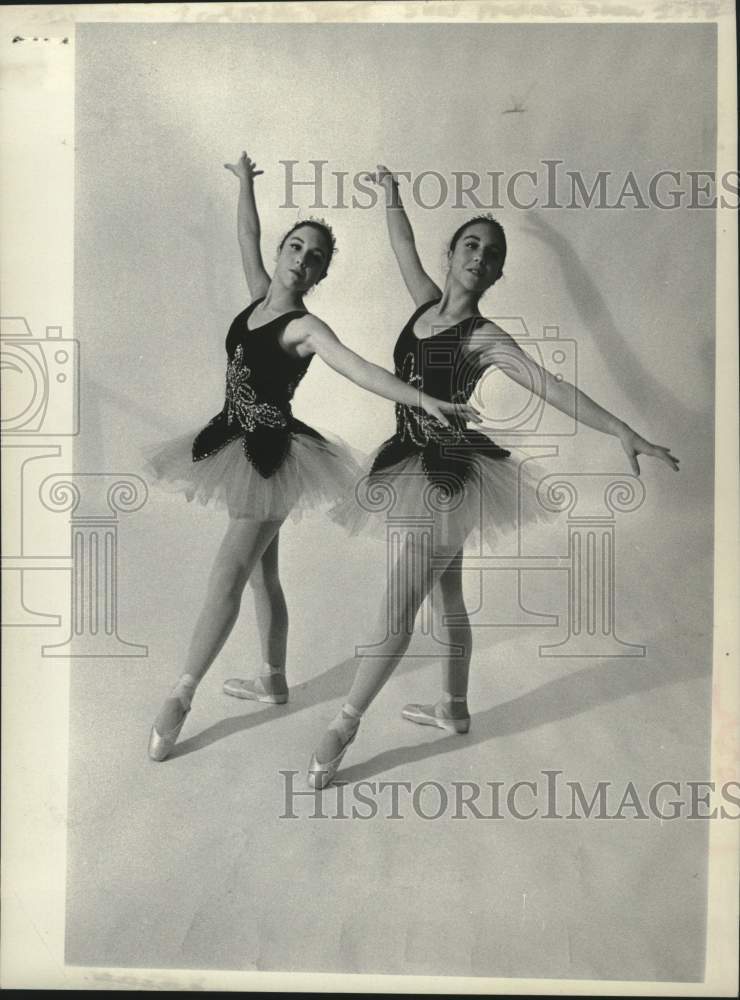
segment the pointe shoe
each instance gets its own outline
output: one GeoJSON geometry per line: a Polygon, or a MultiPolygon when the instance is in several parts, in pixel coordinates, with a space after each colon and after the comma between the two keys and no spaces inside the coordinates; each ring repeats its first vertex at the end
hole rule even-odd
{"type": "MultiPolygon", "coordinates": [[[[470,727],[470,715],[457,718],[440,715],[439,703],[432,706],[424,706],[416,704],[408,704],[402,710],[401,714],[404,719],[422,725],[430,725],[457,734],[464,734],[468,732],[470,727]]],[[[467,699],[460,699],[452,698],[453,701],[464,701],[467,699]]]]}
{"type": "Polygon", "coordinates": [[[289,689],[284,675],[276,674],[271,676],[273,692],[267,691],[261,677],[257,677],[253,680],[236,678],[229,679],[224,682],[223,689],[224,693],[233,697],[248,700],[254,700],[270,704],[283,704],[287,702],[289,697],[289,689]]]}
{"type": "Polygon", "coordinates": [[[184,712],[183,716],[179,723],[165,734],[160,734],[157,730],[154,724],[151,730],[148,749],[148,753],[151,760],[158,762],[162,762],[168,757],[172,750],[182,729],[190,710],[190,705],[186,709],[183,705],[184,712]]]}
{"type": "Polygon", "coordinates": [[[348,749],[356,738],[361,718],[361,714],[349,705],[345,705],[334,723],[328,729],[341,735],[340,724],[340,716],[344,714],[345,718],[355,719],[357,723],[353,732],[348,738],[337,755],[328,762],[320,762],[314,751],[309,764],[307,778],[309,785],[316,789],[323,789],[333,781],[348,749]]]}
{"type": "Polygon", "coordinates": [[[315,753],[313,753],[309,765],[307,778],[309,785],[316,789],[322,789],[329,785],[334,779],[340,767],[342,760],[350,746],[355,740],[357,733],[355,732],[347,741],[337,756],[330,761],[325,763],[319,762],[315,753]]]}

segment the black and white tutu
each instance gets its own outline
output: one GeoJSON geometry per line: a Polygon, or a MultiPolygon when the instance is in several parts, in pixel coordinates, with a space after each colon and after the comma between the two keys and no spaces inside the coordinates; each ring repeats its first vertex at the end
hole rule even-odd
{"type": "Polygon", "coordinates": [[[242,438],[236,438],[201,460],[194,462],[192,452],[197,431],[158,445],[146,453],[145,471],[150,481],[164,490],[182,494],[189,501],[227,511],[231,516],[267,520],[300,519],[303,514],[313,511],[327,511],[352,495],[362,475],[361,458],[339,439],[305,433],[291,433],[287,452],[278,468],[265,478],[246,456],[242,438]]]}
{"type": "MultiPolygon", "coordinates": [[[[551,521],[552,514],[539,503],[536,486],[544,474],[525,452],[515,453],[499,446],[488,436],[451,417],[445,427],[419,407],[396,404],[396,432],[373,453],[353,493],[331,511],[331,517],[354,535],[368,534],[387,539],[390,532],[427,531],[433,544],[458,550],[467,542],[496,553],[500,539],[539,521],[551,521]]],[[[487,363],[484,357],[479,361],[470,349],[471,336],[488,321],[477,314],[452,327],[419,340],[415,332],[415,323],[438,299],[421,305],[408,320],[396,342],[393,357],[396,377],[434,398],[466,404],[487,363]]]]}
{"type": "Polygon", "coordinates": [[[322,434],[293,416],[291,402],[297,387],[307,371],[313,356],[299,357],[287,353],[279,344],[279,334],[290,321],[306,315],[304,309],[285,313],[254,329],[249,327],[248,319],[261,300],[256,300],[233,320],[225,341],[227,358],[225,400],[222,410],[201,429],[151,448],[145,454],[145,470],[151,482],[168,490],[180,492],[189,500],[224,509],[232,516],[272,521],[300,517],[305,511],[326,509],[351,494],[361,474],[357,457],[342,440],[322,434]]]}
{"type": "Polygon", "coordinates": [[[367,461],[352,493],[332,508],[329,516],[352,536],[368,536],[387,540],[391,534],[419,531],[429,533],[434,547],[459,549],[466,545],[496,553],[500,551],[500,542],[536,523],[551,523],[553,515],[540,504],[537,495],[537,485],[546,473],[526,454],[507,453],[506,457],[493,458],[484,453],[471,452],[464,479],[455,473],[431,475],[423,451],[416,451],[385,467],[377,467],[382,447],[367,461]]]}

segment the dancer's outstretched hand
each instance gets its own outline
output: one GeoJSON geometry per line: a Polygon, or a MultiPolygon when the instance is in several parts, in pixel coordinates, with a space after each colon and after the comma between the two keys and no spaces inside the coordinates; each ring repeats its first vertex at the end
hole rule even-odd
{"type": "Polygon", "coordinates": [[[640,469],[636,455],[643,454],[660,459],[670,466],[675,471],[679,471],[679,460],[670,454],[670,447],[653,445],[627,426],[618,436],[629,459],[633,472],[636,476],[640,476],[640,469]]]}
{"type": "Polygon", "coordinates": [[[378,164],[375,172],[369,172],[363,175],[363,178],[379,186],[387,188],[395,183],[395,179],[389,169],[384,164],[378,164]]]}
{"type": "Polygon", "coordinates": [[[478,411],[470,404],[456,403],[440,400],[434,397],[424,395],[421,400],[421,405],[425,412],[446,426],[453,426],[446,416],[451,414],[464,422],[482,423],[483,419],[478,411]]]}
{"type": "Polygon", "coordinates": [[[257,169],[256,165],[247,154],[244,150],[236,163],[225,163],[224,167],[241,179],[246,180],[252,180],[257,176],[264,173],[264,171],[257,169]]]}

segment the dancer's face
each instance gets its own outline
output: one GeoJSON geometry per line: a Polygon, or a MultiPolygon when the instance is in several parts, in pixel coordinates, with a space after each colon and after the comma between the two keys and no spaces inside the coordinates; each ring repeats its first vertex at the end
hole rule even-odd
{"type": "Polygon", "coordinates": [[[280,251],[276,269],[283,283],[289,288],[302,293],[314,286],[326,273],[330,257],[327,238],[323,233],[310,226],[302,226],[291,233],[286,239],[280,251]]]}
{"type": "Polygon", "coordinates": [[[467,289],[482,293],[496,282],[502,274],[505,252],[505,246],[500,236],[492,226],[481,221],[468,226],[458,239],[454,249],[450,256],[450,277],[458,281],[467,289]]]}

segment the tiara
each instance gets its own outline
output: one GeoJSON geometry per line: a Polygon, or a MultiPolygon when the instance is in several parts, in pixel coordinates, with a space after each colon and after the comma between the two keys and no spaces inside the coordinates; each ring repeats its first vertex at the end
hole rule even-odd
{"type": "Polygon", "coordinates": [[[333,255],[337,252],[336,239],[334,232],[330,224],[325,218],[312,215],[302,216],[299,208],[296,223],[313,223],[322,227],[327,233],[330,239],[333,255]]]}
{"type": "Polygon", "coordinates": [[[493,223],[503,230],[503,227],[501,223],[489,210],[473,217],[468,220],[468,224],[478,221],[485,221],[493,223]]]}

